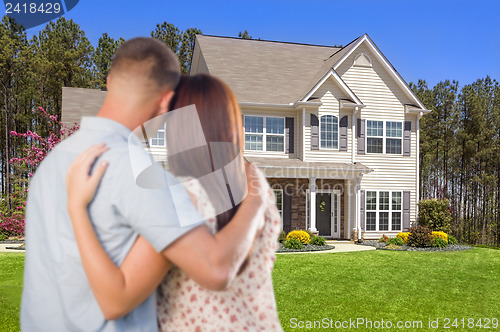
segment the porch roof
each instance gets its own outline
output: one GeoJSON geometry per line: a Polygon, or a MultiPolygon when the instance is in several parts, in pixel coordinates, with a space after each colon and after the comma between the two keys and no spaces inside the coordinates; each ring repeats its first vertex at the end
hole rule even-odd
{"type": "Polygon", "coordinates": [[[313,162],[306,162],[299,159],[291,158],[278,158],[256,157],[247,157],[248,161],[253,162],[263,171],[266,177],[287,178],[309,178],[313,177],[317,178],[334,179],[351,179],[373,171],[373,170],[358,162],[356,163],[313,162]]]}

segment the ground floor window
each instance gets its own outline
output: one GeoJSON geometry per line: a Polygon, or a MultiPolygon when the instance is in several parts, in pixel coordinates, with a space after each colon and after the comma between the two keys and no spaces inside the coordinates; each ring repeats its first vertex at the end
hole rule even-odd
{"type": "Polygon", "coordinates": [[[402,207],[402,191],[366,191],[366,231],[401,231],[402,207]]]}
{"type": "Polygon", "coordinates": [[[273,189],[276,201],[276,206],[278,211],[280,215],[280,219],[281,229],[283,229],[283,190],[281,189],[273,189]]]}

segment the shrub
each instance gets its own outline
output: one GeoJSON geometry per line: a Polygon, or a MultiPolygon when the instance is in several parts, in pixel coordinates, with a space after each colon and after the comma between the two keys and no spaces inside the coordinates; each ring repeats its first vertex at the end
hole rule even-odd
{"type": "Polygon", "coordinates": [[[409,229],[409,234],[407,242],[408,245],[414,247],[428,247],[432,245],[431,232],[427,227],[419,226],[415,228],[413,227],[409,229]]]}
{"type": "Polygon", "coordinates": [[[433,199],[427,199],[425,200],[421,200],[418,205],[419,207],[418,217],[418,221],[420,226],[424,226],[437,231],[450,232],[451,215],[449,209],[449,202],[447,199],[443,200],[433,199]]]}
{"type": "Polygon", "coordinates": [[[5,233],[1,231],[0,232],[0,241],[4,241],[8,239],[8,235],[5,233]]]}
{"type": "Polygon", "coordinates": [[[390,244],[397,246],[401,246],[405,243],[404,242],[401,238],[396,236],[397,237],[391,238],[389,238],[386,242],[387,245],[392,245],[390,244]]]}
{"type": "Polygon", "coordinates": [[[279,235],[278,240],[279,243],[284,243],[282,242],[286,241],[286,233],[283,231],[281,231],[279,235]]]}
{"type": "Polygon", "coordinates": [[[377,241],[379,242],[383,242],[385,243],[388,239],[388,238],[385,234],[377,241]]]}
{"type": "Polygon", "coordinates": [[[409,236],[409,232],[401,232],[397,234],[396,237],[400,238],[403,242],[404,243],[406,244],[409,236]]]}
{"type": "Polygon", "coordinates": [[[448,244],[451,245],[456,245],[458,244],[458,240],[453,236],[452,235],[448,235],[448,244]]]}
{"type": "Polygon", "coordinates": [[[24,216],[19,214],[16,214],[10,217],[3,217],[2,215],[2,219],[0,222],[0,233],[2,232],[8,236],[24,236],[25,222],[24,216]]]}
{"type": "Polygon", "coordinates": [[[320,236],[316,236],[312,238],[309,244],[321,246],[324,246],[326,244],[326,240],[322,237],[320,236]]]}
{"type": "Polygon", "coordinates": [[[439,231],[433,231],[431,237],[434,239],[442,239],[446,241],[448,244],[448,236],[445,232],[439,231]]]}
{"type": "Polygon", "coordinates": [[[433,242],[432,246],[435,247],[443,248],[448,246],[448,242],[445,240],[441,238],[433,238],[433,242]]]}
{"type": "Polygon", "coordinates": [[[308,233],[304,231],[300,230],[294,230],[296,231],[292,231],[287,235],[286,240],[295,239],[299,241],[303,244],[308,244],[310,241],[310,237],[308,233]]]}
{"type": "Polygon", "coordinates": [[[297,240],[292,238],[284,242],[283,246],[289,249],[294,249],[299,250],[303,248],[303,245],[301,241],[297,240]]]}

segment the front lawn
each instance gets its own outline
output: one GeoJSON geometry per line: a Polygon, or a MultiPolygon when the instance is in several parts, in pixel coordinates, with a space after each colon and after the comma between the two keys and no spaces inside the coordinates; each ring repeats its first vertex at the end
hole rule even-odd
{"type": "MultiPolygon", "coordinates": [[[[423,329],[428,329],[429,321],[439,320],[439,330],[443,330],[444,318],[450,319],[449,330],[458,331],[464,329],[452,327],[453,319],[458,318],[457,325],[461,326],[461,318],[465,319],[464,324],[468,325],[468,319],[472,318],[475,324],[485,322],[485,318],[500,320],[500,251],[488,249],[474,249],[460,252],[410,252],[378,251],[297,255],[278,255],[274,276],[274,284],[279,313],[283,328],[287,331],[297,330],[300,324],[327,319],[327,325],[330,329],[330,320],[344,322],[351,320],[363,319],[373,323],[390,320],[395,331],[397,321],[406,322],[421,321],[423,329]]],[[[361,322],[357,330],[376,330],[375,326],[369,329],[361,322]]],[[[321,330],[317,322],[316,328],[308,331],[321,330]]],[[[495,330],[490,322],[490,330],[495,330]]]]}
{"type": "MultiPolygon", "coordinates": [[[[444,318],[450,318],[449,331],[460,331],[465,329],[452,327],[453,319],[458,318],[458,325],[463,324],[460,320],[464,318],[464,324],[468,324],[468,319],[473,319],[475,325],[480,321],[484,326],[485,318],[500,318],[500,250],[478,249],[458,252],[410,252],[376,251],[337,253],[279,255],[276,262],[274,281],[277,302],[282,325],[286,331],[300,330],[300,323],[328,320],[344,322],[360,318],[375,324],[383,320],[395,324],[399,321],[421,321],[424,330],[428,330],[429,318],[433,321],[439,318],[439,328],[433,330],[443,330],[444,318]]],[[[19,331],[18,317],[22,283],[23,254],[9,253],[0,253],[0,331],[19,331]]],[[[379,330],[361,325],[356,330],[379,330]]],[[[489,330],[495,330],[491,322],[489,330]]],[[[319,328],[306,331],[325,330],[319,328]]],[[[400,330],[393,326],[392,331],[400,330]]],[[[406,331],[419,329],[401,329],[406,331]]]]}
{"type": "Polygon", "coordinates": [[[24,257],[24,253],[0,253],[0,331],[6,332],[15,331],[19,331],[19,315],[22,287],[24,257]]]}

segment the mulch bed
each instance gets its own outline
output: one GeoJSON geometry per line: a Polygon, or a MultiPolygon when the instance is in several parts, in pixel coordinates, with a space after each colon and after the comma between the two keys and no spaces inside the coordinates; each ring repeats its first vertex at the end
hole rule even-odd
{"type": "Polygon", "coordinates": [[[335,246],[330,245],[318,246],[320,245],[315,245],[307,244],[309,245],[304,245],[302,249],[299,249],[301,250],[285,248],[281,242],[279,248],[276,252],[278,253],[283,252],[307,252],[320,251],[331,250],[335,248],[335,246]]]}

